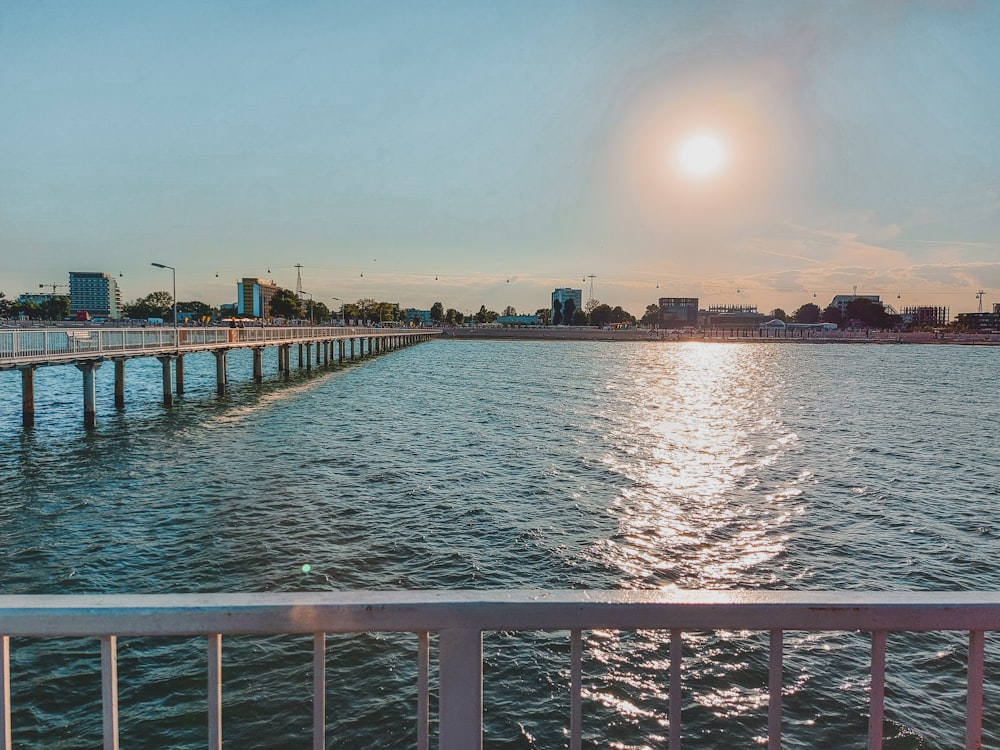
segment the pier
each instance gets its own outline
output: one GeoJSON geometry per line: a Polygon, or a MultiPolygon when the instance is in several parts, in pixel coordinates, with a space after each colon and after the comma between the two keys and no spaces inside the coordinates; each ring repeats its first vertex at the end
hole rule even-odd
{"type": "Polygon", "coordinates": [[[209,351],[216,357],[216,386],[219,395],[225,394],[227,384],[226,354],[233,349],[252,349],[254,380],[263,383],[263,363],[265,348],[276,348],[278,372],[287,379],[290,375],[294,350],[297,368],[308,370],[370,357],[424,341],[440,333],[439,329],[420,329],[328,326],[324,327],[160,328],[22,328],[0,330],[0,371],[12,370],[21,372],[22,404],[22,426],[29,428],[35,425],[34,371],[42,366],[73,365],[82,373],[84,427],[96,427],[96,373],[103,363],[110,361],[114,364],[115,408],[124,409],[125,362],[130,358],[155,357],[162,363],[163,404],[168,407],[173,406],[173,396],[184,393],[184,356],[209,351]]]}

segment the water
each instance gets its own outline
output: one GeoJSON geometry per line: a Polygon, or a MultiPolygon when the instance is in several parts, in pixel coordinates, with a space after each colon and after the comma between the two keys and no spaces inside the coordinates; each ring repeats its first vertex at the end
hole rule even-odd
{"type": "MultiPolygon", "coordinates": [[[[98,371],[98,429],[83,431],[79,373],[72,367],[43,368],[36,373],[37,428],[21,431],[19,378],[0,372],[0,536],[2,593],[96,593],[235,592],[426,588],[663,588],[996,590],[1000,585],[997,369],[1000,349],[944,346],[434,341],[355,366],[279,381],[254,386],[248,352],[230,353],[230,392],[221,400],[214,395],[214,359],[206,354],[186,358],[186,393],[171,411],[160,407],[159,363],[153,359],[127,363],[127,411],[114,413],[111,366],[98,371]]],[[[415,739],[414,637],[367,635],[329,639],[329,747],[413,747],[415,739]]],[[[595,631],[584,636],[585,747],[666,747],[668,634],[595,631]]],[[[311,640],[305,637],[224,641],[224,728],[226,744],[242,748],[308,747],[311,717],[311,640]]],[[[568,647],[566,634],[488,634],[484,639],[487,748],[566,748],[568,647]]],[[[866,737],[868,636],[788,633],[786,643],[785,748],[864,747],[866,737]]],[[[753,747],[766,735],[767,635],[754,633],[693,633],[686,636],[684,727],[687,747],[753,747]]],[[[12,640],[14,742],[19,747],[73,748],[100,746],[99,648],[95,642],[12,640]]],[[[119,642],[123,747],[203,747],[205,739],[204,644],[194,639],[123,639],[119,642]]],[[[963,635],[889,635],[886,747],[924,750],[962,745],[965,641],[963,635]]],[[[987,692],[985,747],[1000,744],[993,686],[987,692]]],[[[987,639],[987,681],[996,677],[995,642],[987,639]]]]}

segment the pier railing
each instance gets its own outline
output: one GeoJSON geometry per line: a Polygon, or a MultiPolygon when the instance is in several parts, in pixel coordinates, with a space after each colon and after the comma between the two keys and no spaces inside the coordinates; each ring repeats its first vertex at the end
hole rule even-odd
{"type": "Polygon", "coordinates": [[[55,362],[87,358],[155,355],[159,353],[186,352],[214,349],[265,346],[357,338],[385,338],[404,335],[437,335],[437,329],[327,326],[323,327],[289,326],[249,326],[240,328],[206,327],[127,327],[101,328],[93,327],[0,329],[0,368],[20,365],[24,362],[55,362]]]}
{"type": "Polygon", "coordinates": [[[227,635],[312,634],[314,645],[313,747],[325,748],[325,639],[327,633],[410,632],[417,634],[417,747],[426,750],[429,745],[429,669],[430,633],[438,634],[438,737],[441,750],[472,750],[482,747],[483,632],[496,631],[568,631],[570,640],[569,723],[570,748],[579,750],[582,740],[582,631],[595,629],[668,631],[670,635],[669,695],[669,748],[681,748],[682,640],[683,631],[728,630],[766,631],[770,634],[768,749],[781,747],[783,635],[785,631],[859,631],[872,633],[868,747],[877,750],[882,746],[887,632],[958,631],[968,632],[966,749],[980,748],[982,733],[985,632],[1000,630],[1000,593],[657,591],[415,591],[350,593],[65,596],[0,596],[0,750],[11,749],[10,678],[10,636],[101,638],[104,748],[118,748],[118,704],[116,640],[118,636],[205,636],[207,643],[209,748],[222,748],[222,636],[227,635]]]}

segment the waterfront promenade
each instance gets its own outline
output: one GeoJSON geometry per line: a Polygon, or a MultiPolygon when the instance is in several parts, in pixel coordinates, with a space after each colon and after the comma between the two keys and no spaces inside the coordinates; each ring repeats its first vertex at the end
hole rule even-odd
{"type": "Polygon", "coordinates": [[[278,370],[287,377],[291,372],[292,346],[297,347],[298,368],[312,369],[314,356],[317,367],[372,356],[423,341],[438,334],[436,329],[324,326],[314,327],[175,327],[127,328],[113,327],[21,328],[0,329],[0,370],[20,370],[22,382],[22,423],[26,428],[34,425],[34,371],[42,366],[75,365],[83,375],[84,425],[90,427],[96,424],[95,399],[95,372],[105,361],[112,360],[115,366],[115,405],[124,409],[125,360],[138,357],[156,357],[162,364],[164,406],[172,406],[174,392],[181,394],[184,388],[184,356],[209,351],[216,357],[216,381],[218,394],[224,394],[227,384],[226,353],[239,348],[252,349],[254,380],[259,383],[263,381],[263,353],[266,347],[276,347],[278,370]]]}
{"type": "Polygon", "coordinates": [[[836,330],[832,331],[802,330],[713,329],[708,330],[652,329],[635,328],[623,329],[603,329],[591,327],[537,326],[510,327],[471,326],[442,329],[441,334],[445,338],[468,339],[533,340],[654,341],[674,342],[678,341],[796,343],[831,343],[1000,345],[1000,334],[917,331],[913,332],[836,330]]]}

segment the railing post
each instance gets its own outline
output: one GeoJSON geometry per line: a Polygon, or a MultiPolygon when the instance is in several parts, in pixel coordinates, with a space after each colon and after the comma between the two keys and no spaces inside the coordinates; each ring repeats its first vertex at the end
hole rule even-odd
{"type": "Polygon", "coordinates": [[[118,680],[117,669],[116,636],[110,635],[101,638],[102,667],[103,742],[103,750],[118,750],[119,746],[118,715],[118,680]]]}
{"type": "Polygon", "coordinates": [[[768,720],[768,750],[780,750],[781,746],[783,674],[783,631],[773,629],[770,633],[769,695],[768,720]]]}
{"type": "Polygon", "coordinates": [[[0,636],[0,750],[12,750],[11,730],[10,681],[9,652],[9,636],[0,636]]]}
{"type": "Polygon", "coordinates": [[[582,631],[574,628],[571,632],[571,699],[570,722],[570,750],[581,750],[582,744],[582,631]]]}
{"type": "Polygon", "coordinates": [[[449,629],[439,632],[439,750],[481,750],[483,738],[482,729],[482,631],[468,629],[449,629]]]}
{"type": "Polygon", "coordinates": [[[885,679],[886,631],[873,631],[872,636],[870,704],[868,750],[881,750],[883,738],[884,702],[885,679]]]}
{"type": "Polygon", "coordinates": [[[669,708],[669,750],[680,750],[681,744],[681,714],[682,678],[682,659],[683,653],[682,630],[672,628],[670,640],[670,678],[668,702],[669,708]]]}
{"type": "Polygon", "coordinates": [[[222,750],[222,685],[221,662],[221,634],[213,634],[208,636],[208,746],[209,750],[222,750]]]}
{"type": "Polygon", "coordinates": [[[416,634],[418,639],[417,666],[418,698],[417,703],[417,750],[429,750],[429,632],[421,631],[416,634]]]}
{"type": "Polygon", "coordinates": [[[313,750],[323,750],[325,746],[326,696],[325,659],[326,633],[320,632],[314,634],[313,673],[314,692],[313,721],[313,750]]]}
{"type": "Polygon", "coordinates": [[[969,632],[969,646],[967,676],[966,745],[966,750],[980,750],[982,733],[983,695],[985,644],[984,631],[978,630],[969,632]]]}

